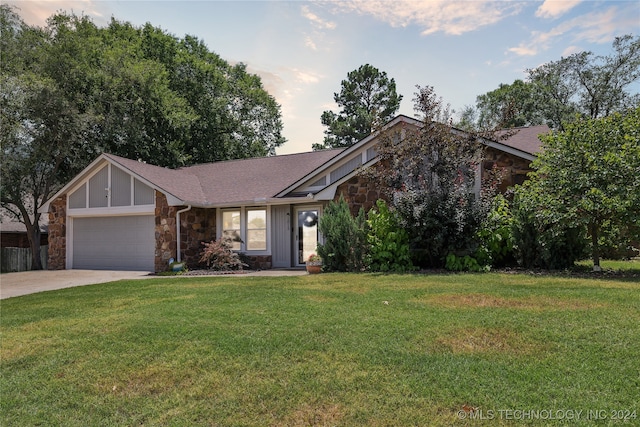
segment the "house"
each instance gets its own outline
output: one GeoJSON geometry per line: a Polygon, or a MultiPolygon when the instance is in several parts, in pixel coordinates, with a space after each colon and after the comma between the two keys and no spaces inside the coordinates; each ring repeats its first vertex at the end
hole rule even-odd
{"type": "MultiPolygon", "coordinates": [[[[0,247],[30,248],[26,227],[24,223],[20,222],[6,214],[5,212],[0,211],[0,247]]],[[[48,226],[47,215],[42,215],[40,222],[40,245],[43,246],[47,245],[48,239],[48,226]]]]}
{"type": "MultiPolygon", "coordinates": [[[[51,198],[41,210],[49,212],[49,269],[120,269],[165,271],[171,258],[192,265],[197,264],[203,243],[224,236],[236,237],[235,249],[245,253],[254,269],[302,267],[319,242],[318,221],[326,204],[343,194],[354,210],[372,207],[382,193],[358,174],[358,169],[376,161],[375,145],[377,134],[373,134],[349,148],[269,157],[209,163],[177,169],[168,169],[109,154],[102,154],[51,198]]],[[[537,134],[548,131],[547,127],[523,129],[506,141],[486,141],[488,157],[486,168],[495,164],[506,171],[507,184],[521,182],[541,145],[537,134]]],[[[420,121],[400,115],[387,124],[387,128],[398,126],[420,126],[420,121]]]]}
{"type": "MultiPolygon", "coordinates": [[[[0,271],[5,272],[25,271],[30,269],[32,264],[31,250],[26,227],[24,223],[18,221],[4,209],[0,209],[0,271]]],[[[47,257],[48,227],[47,215],[41,215],[39,224],[40,228],[40,252],[42,265],[46,266],[47,257]]]]}

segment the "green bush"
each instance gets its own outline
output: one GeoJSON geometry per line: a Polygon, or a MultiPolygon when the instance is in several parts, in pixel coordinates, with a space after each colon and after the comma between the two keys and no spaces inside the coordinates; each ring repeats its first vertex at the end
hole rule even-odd
{"type": "Polygon", "coordinates": [[[367,238],[368,245],[367,266],[370,271],[389,272],[405,272],[413,270],[410,254],[409,236],[406,230],[400,228],[397,217],[394,212],[390,210],[384,200],[377,200],[377,208],[369,210],[367,223],[369,231],[367,238]]]}
{"type": "Polygon", "coordinates": [[[367,246],[367,236],[366,221],[364,210],[360,209],[358,216],[354,218],[351,214],[347,203],[341,195],[338,202],[330,202],[319,221],[319,229],[324,238],[324,243],[318,245],[317,251],[324,263],[324,270],[346,272],[363,271],[365,267],[365,258],[367,246]]]}
{"type": "Polygon", "coordinates": [[[514,241],[512,232],[513,218],[508,200],[501,194],[497,194],[491,202],[491,207],[487,217],[483,222],[478,230],[477,235],[479,242],[479,246],[474,256],[479,265],[495,267],[501,267],[515,263],[514,250],[514,241]]]}
{"type": "Polygon", "coordinates": [[[527,268],[563,269],[572,267],[576,261],[584,258],[587,254],[587,243],[586,226],[572,226],[563,221],[561,217],[555,215],[553,209],[546,209],[536,187],[528,181],[522,185],[516,187],[512,209],[513,215],[512,229],[516,259],[520,265],[527,268]]]}

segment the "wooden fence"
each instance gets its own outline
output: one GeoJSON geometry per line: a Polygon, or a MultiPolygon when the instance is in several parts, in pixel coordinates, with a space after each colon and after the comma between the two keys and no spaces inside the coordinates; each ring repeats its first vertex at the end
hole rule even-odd
{"type": "MultiPolygon", "coordinates": [[[[30,270],[32,265],[31,252],[31,248],[22,248],[8,247],[6,248],[1,248],[0,259],[0,270],[3,272],[13,272],[30,270]]],[[[43,267],[45,270],[47,267],[47,255],[48,245],[40,246],[40,256],[43,267]]]]}

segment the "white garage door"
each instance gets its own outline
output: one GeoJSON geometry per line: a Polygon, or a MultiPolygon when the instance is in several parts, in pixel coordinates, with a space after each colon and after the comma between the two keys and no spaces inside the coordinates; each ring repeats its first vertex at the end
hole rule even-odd
{"type": "Polygon", "coordinates": [[[80,269],[140,270],[145,271],[154,271],[155,233],[155,221],[154,216],[144,216],[100,217],[74,218],[73,223],[73,268],[80,269]]]}

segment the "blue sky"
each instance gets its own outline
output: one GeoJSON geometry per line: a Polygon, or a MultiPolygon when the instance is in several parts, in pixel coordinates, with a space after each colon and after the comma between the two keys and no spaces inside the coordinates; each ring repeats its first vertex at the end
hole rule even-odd
{"type": "Polygon", "coordinates": [[[286,143],[278,149],[278,154],[310,151],[313,143],[321,142],[325,128],[320,121],[321,112],[328,110],[339,111],[332,98],[347,74],[367,62],[395,79],[398,92],[404,96],[399,112],[413,117],[413,98],[416,85],[431,86],[455,110],[474,104],[477,96],[497,88],[499,84],[526,78],[525,70],[576,52],[589,51],[602,55],[609,54],[614,37],[630,33],[637,36],[640,31],[640,2],[636,0],[557,0],[535,1],[434,0],[412,1],[386,0],[296,1],[127,1],[105,0],[65,1],[1,0],[18,6],[20,14],[28,24],[44,25],[47,17],[60,10],[88,15],[98,25],[105,25],[112,17],[140,26],[148,22],[176,36],[193,35],[204,41],[208,47],[229,62],[244,62],[250,72],[260,75],[264,85],[281,106],[286,143]]]}

